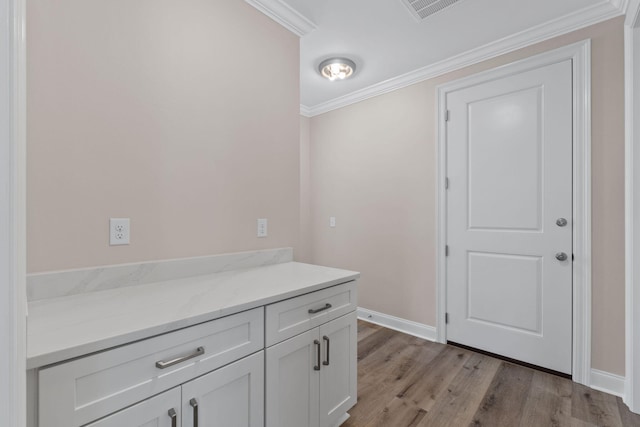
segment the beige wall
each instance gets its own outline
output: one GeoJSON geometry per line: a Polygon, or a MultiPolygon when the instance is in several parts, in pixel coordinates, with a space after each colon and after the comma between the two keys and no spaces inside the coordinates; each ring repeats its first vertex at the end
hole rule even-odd
{"type": "Polygon", "coordinates": [[[436,87],[443,83],[587,38],[592,38],[593,120],[592,126],[593,182],[593,337],[592,367],[617,374],[624,374],[624,217],[623,34],[623,19],[618,18],[504,56],[312,118],[311,123],[311,252],[312,262],[362,271],[359,306],[429,325],[435,325],[435,232],[436,190],[435,123],[436,87]],[[337,228],[328,228],[328,216],[337,216],[337,228]]]}
{"type": "Polygon", "coordinates": [[[28,271],[33,272],[297,245],[299,229],[299,44],[298,38],[241,0],[154,0],[89,2],[76,0],[28,0],[28,271]],[[131,246],[108,246],[108,221],[110,217],[131,217],[131,246]],[[269,218],[269,238],[256,239],[256,218],[269,218]]]}

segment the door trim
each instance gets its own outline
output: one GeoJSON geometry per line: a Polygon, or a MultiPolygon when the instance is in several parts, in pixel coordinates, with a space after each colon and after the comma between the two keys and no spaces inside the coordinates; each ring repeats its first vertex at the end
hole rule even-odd
{"type": "Polygon", "coordinates": [[[573,316],[572,373],[573,381],[589,386],[591,362],[591,41],[588,39],[583,41],[444,84],[438,87],[437,126],[437,203],[436,292],[436,320],[437,342],[446,343],[445,313],[446,309],[446,258],[445,253],[447,238],[446,234],[447,220],[445,179],[446,175],[446,96],[450,92],[567,60],[573,60],[573,208],[574,212],[573,231],[573,243],[575,259],[573,263],[573,316]]]}
{"type": "Polygon", "coordinates": [[[26,422],[26,294],[25,280],[26,270],[25,233],[26,209],[25,203],[26,187],[25,173],[26,169],[25,109],[26,97],[25,87],[26,75],[24,27],[25,19],[25,0],[0,0],[0,86],[0,164],[0,188],[7,190],[0,192],[0,266],[0,348],[9,349],[0,355],[0,377],[8,379],[0,385],[0,412],[10,426],[24,426],[26,422]]]}
{"type": "Polygon", "coordinates": [[[640,0],[630,0],[624,29],[625,45],[625,228],[625,267],[626,271],[625,296],[625,364],[626,379],[625,384],[624,401],[633,412],[640,413],[640,347],[640,339],[636,325],[640,319],[640,196],[640,136],[639,128],[640,118],[640,79],[637,75],[637,64],[640,60],[640,44],[635,41],[640,37],[640,0]]]}

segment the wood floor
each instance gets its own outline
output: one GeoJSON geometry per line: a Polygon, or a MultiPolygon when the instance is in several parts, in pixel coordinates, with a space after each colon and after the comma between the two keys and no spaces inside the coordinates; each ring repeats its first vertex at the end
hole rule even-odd
{"type": "Polygon", "coordinates": [[[358,321],[358,403],[349,411],[351,417],[342,427],[359,427],[382,426],[388,427],[447,426],[533,427],[560,426],[584,427],[589,426],[640,426],[640,415],[631,414],[620,398],[576,384],[569,380],[459,348],[426,341],[368,323],[358,321]]]}

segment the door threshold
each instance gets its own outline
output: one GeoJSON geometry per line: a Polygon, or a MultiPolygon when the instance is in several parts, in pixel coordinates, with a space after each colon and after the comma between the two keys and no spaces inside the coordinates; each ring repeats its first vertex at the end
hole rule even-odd
{"type": "Polygon", "coordinates": [[[508,362],[514,364],[522,366],[539,371],[557,376],[563,378],[567,379],[572,380],[572,375],[553,370],[536,365],[528,363],[497,354],[461,344],[447,340],[447,344],[453,346],[477,353],[491,357],[508,362]]]}

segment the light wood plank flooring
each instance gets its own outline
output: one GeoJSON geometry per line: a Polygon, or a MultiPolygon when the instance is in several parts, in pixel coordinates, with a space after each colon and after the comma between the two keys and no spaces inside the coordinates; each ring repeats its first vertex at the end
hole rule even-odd
{"type": "Polygon", "coordinates": [[[358,404],[350,411],[351,417],[342,427],[364,427],[383,426],[387,427],[450,426],[528,427],[565,426],[577,427],[596,426],[640,426],[640,415],[631,414],[620,398],[585,387],[563,378],[455,347],[426,341],[358,320],[358,404]]]}

